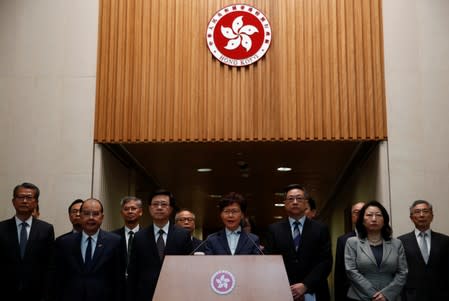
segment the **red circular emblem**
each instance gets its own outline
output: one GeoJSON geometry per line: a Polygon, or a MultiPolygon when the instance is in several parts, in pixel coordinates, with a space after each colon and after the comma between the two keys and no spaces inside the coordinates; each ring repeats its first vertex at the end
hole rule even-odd
{"type": "Polygon", "coordinates": [[[265,15],[259,10],[251,6],[244,4],[234,4],[223,8],[216,13],[211,19],[208,25],[206,37],[208,47],[213,56],[221,62],[230,66],[244,66],[252,64],[259,60],[267,51],[271,42],[271,27],[265,15]]]}
{"type": "Polygon", "coordinates": [[[235,287],[236,283],[236,281],[234,276],[231,272],[224,270],[219,270],[213,274],[210,280],[210,284],[213,291],[219,295],[223,295],[231,293],[235,287]]]}

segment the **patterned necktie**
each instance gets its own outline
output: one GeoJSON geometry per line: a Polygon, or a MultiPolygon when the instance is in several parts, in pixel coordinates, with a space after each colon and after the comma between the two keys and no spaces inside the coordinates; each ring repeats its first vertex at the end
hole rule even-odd
{"type": "Polygon", "coordinates": [[[295,251],[296,249],[297,251],[299,246],[301,235],[299,228],[299,225],[302,224],[298,221],[296,221],[292,224],[294,225],[293,238],[294,243],[295,247],[295,251]]]}
{"type": "Polygon", "coordinates": [[[165,243],[163,238],[164,230],[160,229],[158,232],[159,235],[156,242],[159,255],[160,259],[162,260],[164,256],[165,243]]]}
{"type": "Polygon", "coordinates": [[[422,231],[419,235],[421,242],[420,247],[422,255],[426,264],[427,264],[429,257],[428,247],[426,239],[427,233],[423,232],[422,231]]]}
{"type": "Polygon", "coordinates": [[[128,239],[127,256],[127,266],[129,263],[132,249],[132,245],[134,237],[134,233],[133,231],[129,231],[128,233],[129,235],[128,239]]]}
{"type": "Polygon", "coordinates": [[[24,257],[27,243],[27,231],[26,229],[28,225],[26,222],[22,222],[21,224],[20,239],[19,243],[20,249],[21,258],[23,258],[24,257]]]}
{"type": "Polygon", "coordinates": [[[92,258],[92,239],[90,236],[87,238],[88,242],[87,247],[85,253],[85,266],[89,267],[88,266],[90,265],[92,258]]]}

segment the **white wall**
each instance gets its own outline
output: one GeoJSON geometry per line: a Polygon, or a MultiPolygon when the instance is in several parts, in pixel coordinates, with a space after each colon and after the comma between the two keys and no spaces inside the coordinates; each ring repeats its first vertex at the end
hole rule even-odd
{"type": "Polygon", "coordinates": [[[66,212],[68,204],[76,198],[85,198],[91,195],[93,148],[93,128],[95,100],[98,14],[98,1],[90,0],[65,0],[61,1],[43,0],[1,0],[0,5],[0,149],[0,194],[4,203],[0,208],[0,220],[13,216],[14,212],[11,202],[13,186],[28,180],[41,188],[40,206],[41,210],[41,218],[54,224],[56,232],[60,234],[70,229],[66,212]]]}
{"type": "Polygon", "coordinates": [[[413,226],[408,217],[408,208],[413,200],[422,199],[430,201],[434,206],[433,229],[449,233],[449,220],[447,216],[449,209],[449,44],[449,0],[383,0],[386,91],[388,120],[389,154],[393,226],[396,235],[410,231],[413,226]]]}

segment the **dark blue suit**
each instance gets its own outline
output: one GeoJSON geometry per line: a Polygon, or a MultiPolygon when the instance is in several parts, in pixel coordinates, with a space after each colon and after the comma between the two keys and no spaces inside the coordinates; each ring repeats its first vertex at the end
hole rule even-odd
{"type": "MultiPolygon", "coordinates": [[[[127,295],[127,300],[136,301],[151,301],[154,293],[161,269],[163,261],[160,259],[156,244],[154,232],[154,225],[150,226],[139,231],[134,238],[130,261],[128,268],[127,295]]],[[[189,255],[192,251],[192,242],[190,234],[187,230],[170,224],[165,247],[165,255],[189,255]]]]}
{"type": "Polygon", "coordinates": [[[327,279],[332,267],[332,261],[331,244],[329,231],[327,226],[316,221],[306,218],[303,228],[300,242],[298,250],[296,252],[293,240],[291,226],[288,219],[269,226],[267,240],[266,253],[271,254],[279,254],[283,256],[284,263],[290,284],[301,283],[305,284],[308,289],[307,293],[316,293],[316,301],[326,301],[330,300],[330,295],[328,287],[327,279]]]}
{"type": "Polygon", "coordinates": [[[408,265],[408,270],[407,281],[402,292],[402,300],[409,301],[432,301],[449,300],[449,236],[432,231],[431,234],[431,243],[428,263],[426,264],[422,256],[414,231],[398,237],[402,242],[404,247],[408,265]]]}
{"type": "Polygon", "coordinates": [[[349,289],[350,285],[349,279],[347,278],[344,259],[344,253],[346,242],[348,238],[356,236],[356,231],[351,231],[337,238],[336,253],[335,258],[334,281],[335,301],[343,301],[347,300],[347,293],[349,289]]]}
{"type": "MultiPolygon", "coordinates": [[[[227,239],[226,233],[224,229],[219,231],[208,236],[205,245],[205,255],[232,255],[227,239]]],[[[259,243],[259,239],[256,235],[242,231],[240,234],[237,246],[234,255],[250,255],[252,254],[257,255],[262,253],[258,250],[259,243]]]]}
{"type": "Polygon", "coordinates": [[[41,220],[33,218],[25,253],[24,258],[21,258],[20,253],[16,222],[14,216],[13,218],[0,222],[0,257],[2,261],[0,281],[0,291],[4,300],[25,300],[29,301],[40,300],[45,296],[50,280],[50,276],[49,272],[50,262],[53,256],[54,236],[54,231],[53,226],[41,220]]]}
{"type": "Polygon", "coordinates": [[[121,248],[121,241],[118,235],[100,230],[97,241],[91,264],[87,268],[84,264],[81,249],[81,243],[82,233],[77,233],[60,237],[56,241],[55,259],[56,269],[54,282],[55,300],[60,301],[98,301],[123,300],[124,296],[123,292],[125,271],[124,270],[125,264],[123,258],[123,252],[121,248]]]}

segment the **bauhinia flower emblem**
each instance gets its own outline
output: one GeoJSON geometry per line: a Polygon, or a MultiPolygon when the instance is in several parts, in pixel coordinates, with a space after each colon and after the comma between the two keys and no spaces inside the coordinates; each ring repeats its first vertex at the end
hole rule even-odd
{"type": "Polygon", "coordinates": [[[243,20],[243,16],[239,16],[234,19],[232,23],[232,29],[228,27],[221,26],[221,33],[229,40],[227,44],[224,48],[228,50],[233,50],[239,47],[240,45],[245,48],[247,52],[251,49],[252,45],[252,41],[250,36],[259,31],[255,26],[251,25],[244,25],[243,20]]]}
{"type": "Polygon", "coordinates": [[[216,283],[217,283],[217,287],[218,289],[223,288],[227,289],[228,287],[228,285],[231,280],[228,277],[227,279],[223,273],[220,278],[215,279],[216,283]]]}

